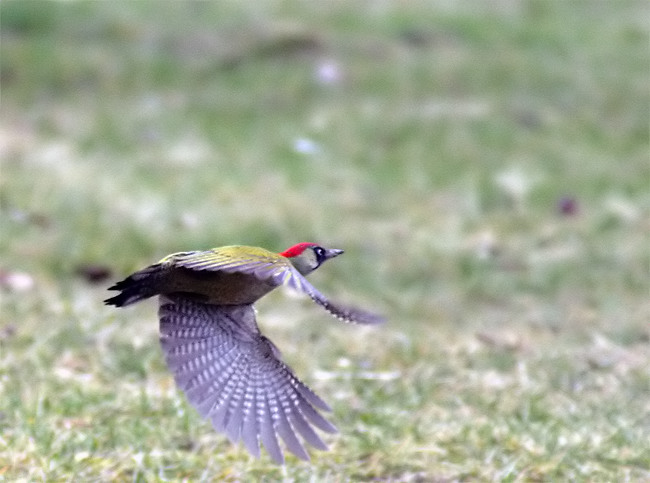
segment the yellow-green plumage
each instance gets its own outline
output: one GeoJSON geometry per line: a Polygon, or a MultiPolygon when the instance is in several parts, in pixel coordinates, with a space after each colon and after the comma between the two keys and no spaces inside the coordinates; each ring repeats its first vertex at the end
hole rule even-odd
{"type": "Polygon", "coordinates": [[[231,245],[211,249],[206,251],[182,252],[171,254],[161,259],[159,263],[164,264],[168,263],[173,264],[178,260],[192,260],[206,264],[205,269],[209,269],[230,263],[241,263],[245,261],[264,261],[275,262],[287,259],[278,254],[262,248],[238,245],[231,245]]]}

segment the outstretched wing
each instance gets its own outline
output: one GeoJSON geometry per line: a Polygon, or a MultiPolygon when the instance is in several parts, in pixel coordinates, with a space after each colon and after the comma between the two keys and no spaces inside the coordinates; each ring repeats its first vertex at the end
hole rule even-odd
{"type": "Polygon", "coordinates": [[[301,291],[309,295],[311,299],[326,310],[331,314],[344,322],[370,325],[383,323],[386,319],[379,315],[354,307],[342,305],[329,300],[300,274],[292,265],[290,269],[291,276],[287,278],[286,283],[296,290],[301,291]]]}
{"type": "Polygon", "coordinates": [[[251,455],[260,456],[260,441],[274,460],[282,465],[284,457],[278,441],[278,435],[290,451],[300,458],[308,460],[309,456],[297,435],[316,448],[324,450],[328,448],[311,426],[335,434],[336,428],[321,415],[317,410],[330,411],[328,405],[294,375],[290,368],[280,360],[277,348],[259,332],[252,305],[224,306],[204,304],[179,296],[161,296],[159,310],[161,343],[168,366],[173,373],[177,384],[186,394],[190,402],[202,416],[210,419],[216,430],[226,433],[234,443],[242,439],[251,455]]]}
{"type": "Polygon", "coordinates": [[[171,255],[169,259],[173,258],[174,265],[195,270],[204,270],[246,273],[277,286],[285,284],[298,291],[304,292],[331,314],[345,322],[364,324],[377,324],[386,321],[382,316],[357,308],[338,304],[330,301],[310,283],[291,263],[288,259],[264,250],[233,246],[200,252],[188,252],[171,255]]]}

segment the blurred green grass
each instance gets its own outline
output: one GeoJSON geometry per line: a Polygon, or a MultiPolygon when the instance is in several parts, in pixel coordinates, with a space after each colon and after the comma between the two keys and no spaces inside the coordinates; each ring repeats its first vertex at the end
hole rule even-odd
{"type": "Polygon", "coordinates": [[[438,480],[646,480],[650,475],[649,338],[650,207],[648,6],[636,1],[590,3],[527,1],[443,4],[268,2],[126,3],[51,3],[10,1],[1,3],[0,239],[2,296],[0,339],[0,478],[31,480],[279,479],[423,481],[438,480]],[[311,465],[291,460],[286,468],[275,468],[267,457],[254,461],[202,422],[174,387],[160,354],[153,303],[118,312],[102,306],[107,282],[89,285],[77,271],[90,265],[108,266],[116,279],[173,251],[240,243],[280,249],[306,239],[344,248],[347,255],[313,276],[316,284],[333,297],[382,310],[391,322],[374,329],[339,326],[311,306],[274,293],[260,303],[260,323],[295,370],[334,406],[334,419],[341,430],[328,453],[313,452],[311,465]]]}

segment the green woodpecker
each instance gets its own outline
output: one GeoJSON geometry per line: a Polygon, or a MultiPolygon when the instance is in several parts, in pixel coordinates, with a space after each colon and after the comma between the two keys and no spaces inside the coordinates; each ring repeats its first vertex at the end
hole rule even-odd
{"type": "Polygon", "coordinates": [[[287,285],[308,295],[318,304],[343,321],[364,324],[375,324],[383,321],[382,317],[362,310],[333,303],[312,286],[304,277],[327,260],[343,253],[341,249],[326,249],[313,243],[300,243],[278,254],[257,247],[229,246],[207,250],[175,253],[111,286],[108,290],[120,290],[120,294],[105,301],[108,305],[125,306],[159,294],[160,339],[168,367],[173,373],[177,384],[202,416],[210,419],[216,430],[226,433],[233,443],[242,440],[251,454],[260,457],[260,441],[274,460],[282,464],[285,458],[277,440],[280,436],[288,450],[306,461],[310,458],[297,435],[316,448],[326,451],[327,447],[311,426],[334,434],[337,429],[317,411],[331,411],[328,405],[293,374],[292,370],[281,361],[279,351],[273,343],[261,334],[256,321],[253,303],[280,285],[287,285]]]}

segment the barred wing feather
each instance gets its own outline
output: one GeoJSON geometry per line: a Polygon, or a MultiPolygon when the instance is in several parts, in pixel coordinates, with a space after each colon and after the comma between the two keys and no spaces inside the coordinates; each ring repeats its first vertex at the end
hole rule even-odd
{"type": "Polygon", "coordinates": [[[309,456],[299,438],[319,449],[328,449],[313,427],[333,434],[337,429],[317,411],[329,411],[330,407],[294,375],[290,368],[279,359],[279,352],[272,343],[261,334],[257,326],[253,307],[249,305],[233,306],[219,306],[201,303],[179,296],[160,297],[159,310],[161,342],[167,363],[179,387],[184,390],[190,402],[202,416],[210,419],[215,429],[226,433],[233,442],[242,440],[250,453],[259,457],[261,442],[274,460],[283,464],[284,457],[278,441],[278,436],[283,440],[288,450],[300,458],[308,460],[309,456]]]}

